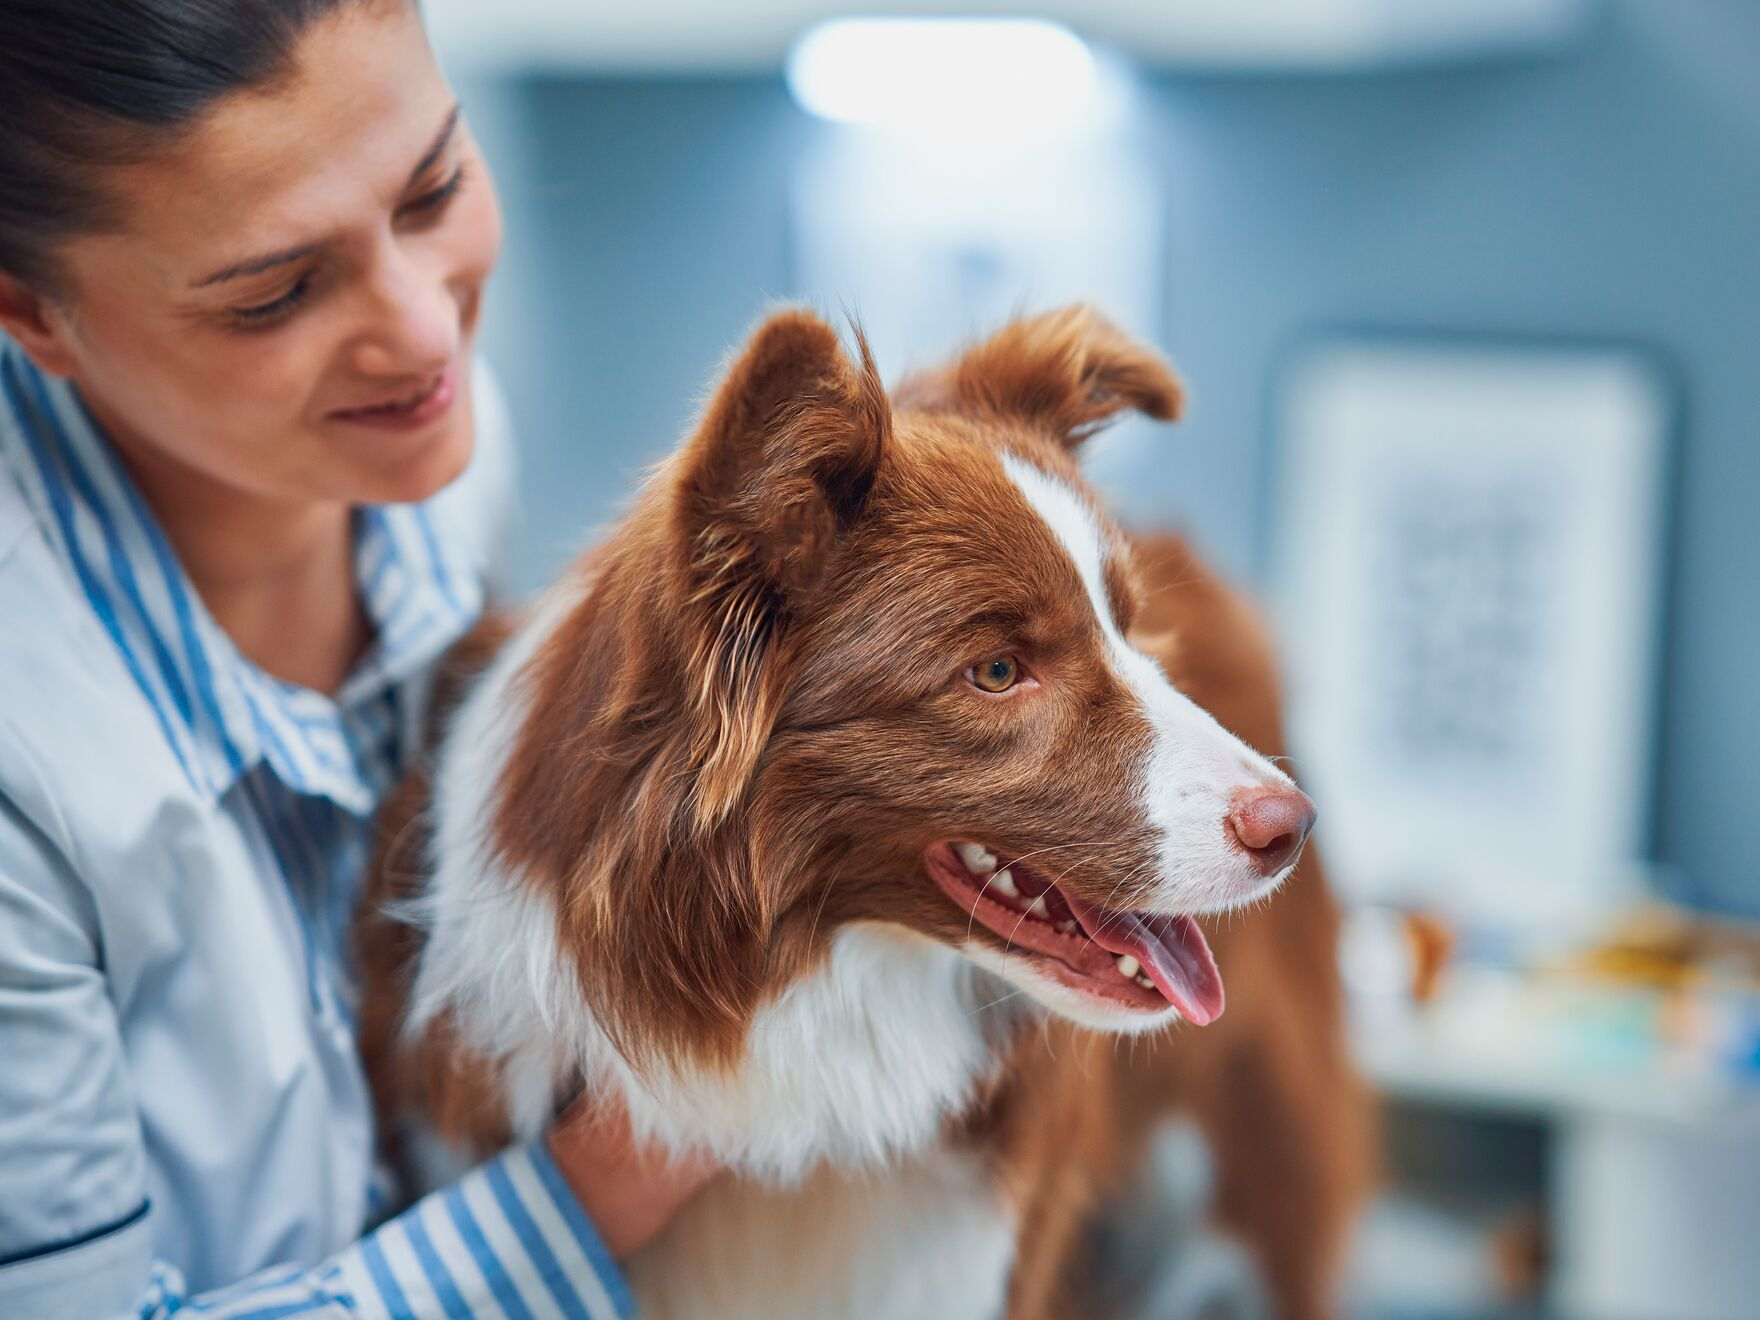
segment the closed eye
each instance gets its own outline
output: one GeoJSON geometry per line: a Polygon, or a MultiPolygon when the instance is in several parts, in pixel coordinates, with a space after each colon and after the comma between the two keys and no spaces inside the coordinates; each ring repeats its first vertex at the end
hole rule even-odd
{"type": "Polygon", "coordinates": [[[397,213],[402,217],[420,216],[441,211],[461,190],[466,178],[466,166],[462,161],[450,177],[436,188],[404,204],[397,213]]]}
{"type": "Polygon", "coordinates": [[[245,328],[262,328],[275,323],[292,313],[309,292],[311,283],[311,274],[302,275],[285,293],[270,301],[252,306],[232,308],[231,315],[238,324],[245,328]]]}

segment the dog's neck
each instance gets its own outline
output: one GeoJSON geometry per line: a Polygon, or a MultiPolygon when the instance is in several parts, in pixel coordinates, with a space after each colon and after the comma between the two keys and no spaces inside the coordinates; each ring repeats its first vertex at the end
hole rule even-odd
{"type": "Polygon", "coordinates": [[[451,721],[433,784],[430,884],[418,913],[429,929],[413,986],[408,1031],[418,1032],[437,1019],[448,1019],[462,1045],[495,1069],[512,1129],[533,1137],[550,1121],[558,1098],[579,1086],[624,1100],[638,1131],[678,1151],[696,1149],[753,1177],[790,1182],[824,1163],[855,1169],[930,1146],[969,1105],[1019,1013],[997,980],[950,949],[901,928],[878,924],[849,926],[835,936],[825,960],[759,1007],[734,1066],[646,1061],[637,1066],[618,1049],[583,992],[574,957],[593,957],[591,949],[563,950],[553,900],[500,859],[491,843],[496,787],[529,708],[521,677],[542,644],[580,598],[579,589],[554,593],[538,606],[471,691],[451,721]]]}

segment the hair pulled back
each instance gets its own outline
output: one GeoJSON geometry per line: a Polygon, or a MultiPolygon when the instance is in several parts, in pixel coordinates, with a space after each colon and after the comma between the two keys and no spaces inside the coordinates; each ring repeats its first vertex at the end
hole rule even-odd
{"type": "Polygon", "coordinates": [[[101,179],[105,167],[148,158],[228,93],[266,88],[291,72],[297,40],[315,19],[358,0],[0,0],[0,269],[43,293],[58,290],[57,250],[67,240],[117,223],[101,179]]]}

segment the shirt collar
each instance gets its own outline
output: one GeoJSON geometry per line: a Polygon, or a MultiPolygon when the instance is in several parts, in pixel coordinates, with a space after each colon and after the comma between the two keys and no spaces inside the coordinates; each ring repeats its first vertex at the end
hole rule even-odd
{"type": "Polygon", "coordinates": [[[484,602],[484,583],[474,563],[451,547],[455,539],[438,509],[425,504],[363,506],[355,512],[355,574],[375,639],[334,698],[277,679],[244,657],[204,607],[152,512],[72,386],[39,373],[15,346],[0,340],[0,410],[13,424],[0,427],[0,455],[17,475],[81,593],[159,719],[159,725],[197,793],[214,802],[261,762],[294,791],[327,797],[357,815],[368,815],[400,774],[418,713],[406,689],[474,622],[484,602]]]}

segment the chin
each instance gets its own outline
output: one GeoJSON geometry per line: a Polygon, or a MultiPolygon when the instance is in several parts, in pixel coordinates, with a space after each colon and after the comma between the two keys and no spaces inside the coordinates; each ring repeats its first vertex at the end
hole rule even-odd
{"type": "MultiPolygon", "coordinates": [[[[417,502],[431,498],[460,477],[467,469],[475,452],[475,430],[467,410],[422,456],[420,463],[404,479],[404,492],[399,497],[402,501],[417,502]]],[[[468,400],[461,400],[461,404],[468,404],[468,400]]]]}
{"type": "Polygon", "coordinates": [[[360,471],[362,440],[350,438],[349,453],[359,477],[350,485],[349,502],[373,504],[419,503],[432,498],[458,479],[468,468],[475,451],[475,434],[467,397],[462,397],[452,414],[435,427],[432,434],[396,438],[391,442],[404,452],[373,456],[392,459],[388,465],[379,463],[360,471]]]}

